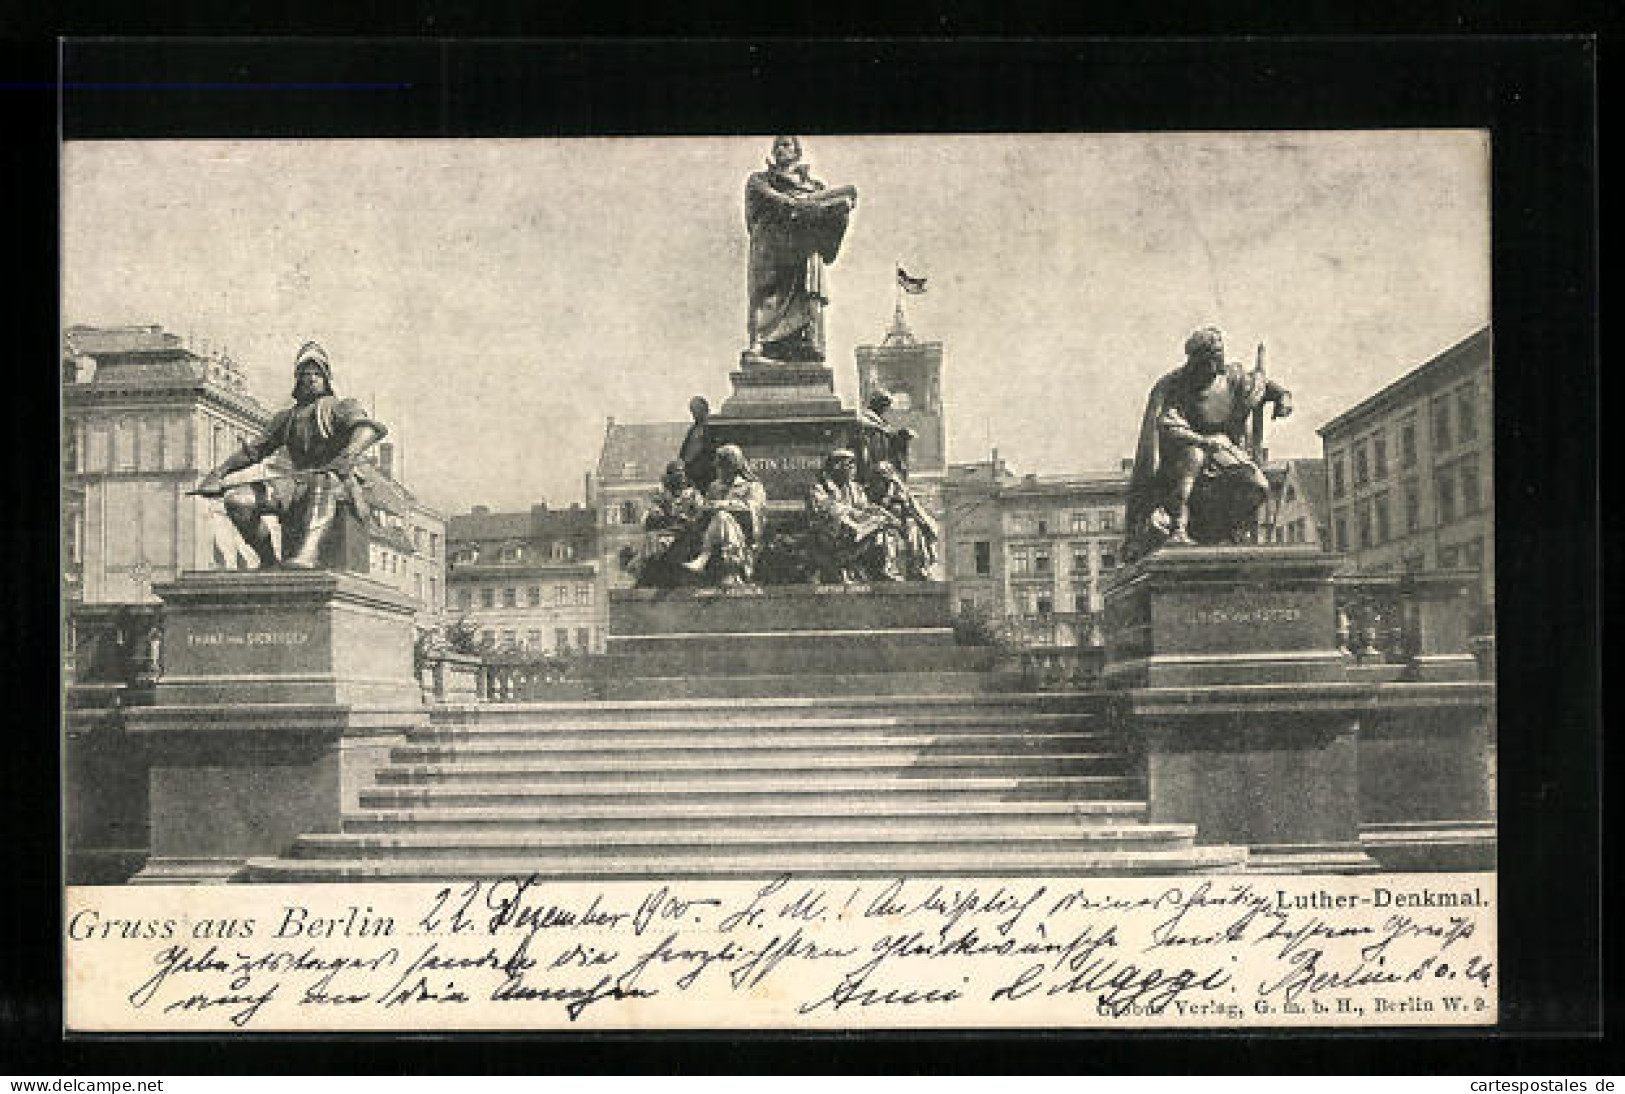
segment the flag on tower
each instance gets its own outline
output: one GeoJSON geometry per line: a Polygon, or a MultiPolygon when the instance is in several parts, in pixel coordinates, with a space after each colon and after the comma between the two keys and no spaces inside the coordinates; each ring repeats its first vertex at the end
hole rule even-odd
{"type": "Polygon", "coordinates": [[[897,281],[900,288],[905,292],[912,295],[922,294],[927,291],[927,278],[923,277],[918,278],[912,277],[899,265],[896,271],[897,281]]]}

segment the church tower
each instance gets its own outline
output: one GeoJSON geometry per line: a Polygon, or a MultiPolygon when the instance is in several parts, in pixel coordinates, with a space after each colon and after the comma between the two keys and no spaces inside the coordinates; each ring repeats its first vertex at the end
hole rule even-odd
{"type": "Polygon", "coordinates": [[[892,407],[887,413],[888,422],[912,428],[917,435],[910,448],[911,475],[940,476],[946,467],[945,432],[941,382],[943,343],[918,341],[907,323],[902,302],[899,298],[889,330],[879,345],[860,345],[855,348],[861,405],[866,406],[873,390],[883,389],[893,397],[892,407]]]}

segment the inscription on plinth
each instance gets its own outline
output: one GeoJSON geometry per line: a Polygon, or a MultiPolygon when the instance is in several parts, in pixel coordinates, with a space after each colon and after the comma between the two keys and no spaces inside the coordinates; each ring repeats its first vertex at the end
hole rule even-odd
{"type": "Polygon", "coordinates": [[[1344,665],[1336,650],[1332,575],[1338,560],[1315,551],[1268,548],[1195,548],[1166,550],[1125,568],[1105,591],[1106,683],[1121,687],[1341,680],[1344,665]]]}

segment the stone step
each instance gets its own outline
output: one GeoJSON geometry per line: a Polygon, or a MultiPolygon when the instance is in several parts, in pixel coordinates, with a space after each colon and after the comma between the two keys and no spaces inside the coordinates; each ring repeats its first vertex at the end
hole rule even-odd
{"type": "MultiPolygon", "coordinates": [[[[342,830],[355,833],[460,830],[579,832],[621,831],[690,832],[842,829],[854,822],[852,817],[801,802],[749,802],[748,811],[726,803],[664,803],[656,812],[646,803],[611,802],[577,803],[567,810],[506,807],[454,807],[411,809],[368,809],[345,814],[342,830]]],[[[997,824],[1046,822],[1077,827],[1142,823],[1147,810],[1144,801],[1122,800],[932,802],[902,798],[863,811],[868,823],[929,824],[937,829],[980,831],[997,824]]]]}
{"type": "Polygon", "coordinates": [[[1073,775],[1025,776],[899,777],[883,774],[835,773],[821,776],[779,777],[756,775],[730,786],[714,778],[620,780],[577,775],[542,786],[504,782],[465,782],[424,785],[384,785],[359,791],[361,808],[406,809],[437,807],[488,807],[573,808],[576,803],[612,801],[639,802],[639,808],[654,812],[667,804],[707,802],[743,807],[757,803],[788,800],[817,805],[837,814],[857,808],[873,812],[876,805],[898,797],[941,802],[1125,799],[1143,795],[1143,780],[1134,777],[1073,775]]]}
{"type": "Polygon", "coordinates": [[[1162,824],[1079,826],[1038,823],[1006,823],[974,833],[944,831],[933,826],[886,824],[857,819],[842,829],[818,831],[671,833],[608,832],[573,834],[544,831],[508,832],[500,831],[420,833],[308,834],[300,837],[288,855],[297,858],[401,857],[442,859],[542,855],[564,859],[588,859],[626,855],[657,855],[674,862],[710,857],[720,853],[756,853],[794,857],[816,852],[843,855],[950,851],[996,855],[1021,851],[1176,850],[1193,845],[1194,825],[1162,824]]]}
{"type": "Polygon", "coordinates": [[[609,638],[605,655],[591,666],[596,677],[607,679],[681,675],[714,676],[860,672],[869,674],[974,671],[992,667],[985,648],[957,646],[950,628],[921,628],[876,634],[863,632],[765,632],[731,635],[676,635],[609,638]]]}
{"type": "Polygon", "coordinates": [[[1064,753],[1014,756],[998,752],[969,754],[954,752],[926,755],[914,752],[891,758],[862,755],[811,756],[763,749],[732,759],[634,754],[606,759],[545,758],[541,764],[508,757],[500,760],[462,759],[423,765],[394,764],[377,771],[377,785],[518,782],[536,785],[639,782],[688,777],[727,786],[789,776],[815,784],[822,780],[866,775],[895,779],[956,777],[960,775],[1122,775],[1125,759],[1115,753],[1064,753]]]}
{"type": "Polygon", "coordinates": [[[754,757],[766,752],[808,760],[841,757],[867,757],[876,762],[905,762],[946,752],[1007,757],[1045,756],[1064,753],[1112,755],[1102,734],[1085,731],[1023,735],[1009,734],[892,735],[755,732],[729,733],[714,731],[699,737],[670,734],[619,735],[609,740],[585,739],[579,734],[561,740],[546,734],[414,735],[409,744],[391,750],[392,764],[417,765],[475,761],[612,760],[625,763],[640,760],[708,759],[714,763],[754,757]]]}
{"type": "Polygon", "coordinates": [[[431,719],[435,725],[477,724],[494,725],[519,723],[575,725],[612,723],[761,724],[810,719],[826,722],[863,718],[913,721],[955,719],[990,714],[1006,725],[1024,715],[1059,713],[1098,715],[1104,709],[1099,694],[1057,693],[1000,693],[968,695],[881,695],[712,698],[683,698],[445,704],[432,708],[431,719]]]}
{"type": "Polygon", "coordinates": [[[1010,876],[1109,877],[1210,873],[1245,868],[1246,849],[1235,847],[1192,846],[1173,850],[1042,851],[1012,850],[994,855],[984,851],[916,850],[882,853],[866,848],[817,849],[804,852],[760,852],[730,851],[685,861],[658,854],[615,854],[574,858],[543,854],[523,854],[466,861],[421,858],[257,859],[249,861],[248,880],[258,882],[419,881],[537,875],[552,881],[708,879],[740,878],[766,880],[787,874],[799,877],[886,877],[903,876],[1004,877],[1010,876]]]}

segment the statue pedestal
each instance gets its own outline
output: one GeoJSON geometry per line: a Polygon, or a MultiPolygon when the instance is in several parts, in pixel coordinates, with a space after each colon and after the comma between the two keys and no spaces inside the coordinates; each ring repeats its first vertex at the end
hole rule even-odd
{"type": "Polygon", "coordinates": [[[1264,872],[1363,872],[1378,868],[1360,845],[1359,715],[1372,688],[1348,680],[1344,659],[1336,648],[1332,577],[1341,559],[1311,549],[1267,546],[1169,548],[1124,568],[1105,591],[1107,660],[1103,680],[1115,692],[1118,723],[1144,752],[1150,821],[1196,824],[1200,844],[1247,844],[1250,870],[1264,872]]]}
{"type": "Polygon", "coordinates": [[[419,685],[413,677],[413,601],[386,587],[355,575],[323,571],[194,572],[154,589],[164,602],[163,670],[151,706],[126,712],[130,734],[145,743],[151,758],[150,793],[151,858],[134,883],[231,881],[251,856],[280,854],[303,832],[337,830],[342,810],[357,805],[359,792],[409,730],[428,721],[419,685]]]}
{"type": "Polygon", "coordinates": [[[741,354],[738,369],[729,374],[733,392],[718,413],[722,417],[755,418],[768,417],[841,415],[844,409],[834,390],[833,372],[825,362],[781,362],[747,352],[741,354]]]}
{"type": "Polygon", "coordinates": [[[1494,870],[1496,864],[1497,842],[1493,793],[1495,752],[1492,684],[1478,681],[1402,682],[1378,685],[1371,709],[1361,715],[1360,749],[1361,842],[1369,854],[1389,871],[1441,870],[1448,871],[1494,870]]]}
{"type": "Polygon", "coordinates": [[[713,589],[611,591],[607,653],[613,674],[624,677],[737,676],[953,671],[985,668],[989,658],[983,650],[957,646],[954,638],[948,587],[939,581],[870,585],[834,585],[738,586],[713,589]]]}

